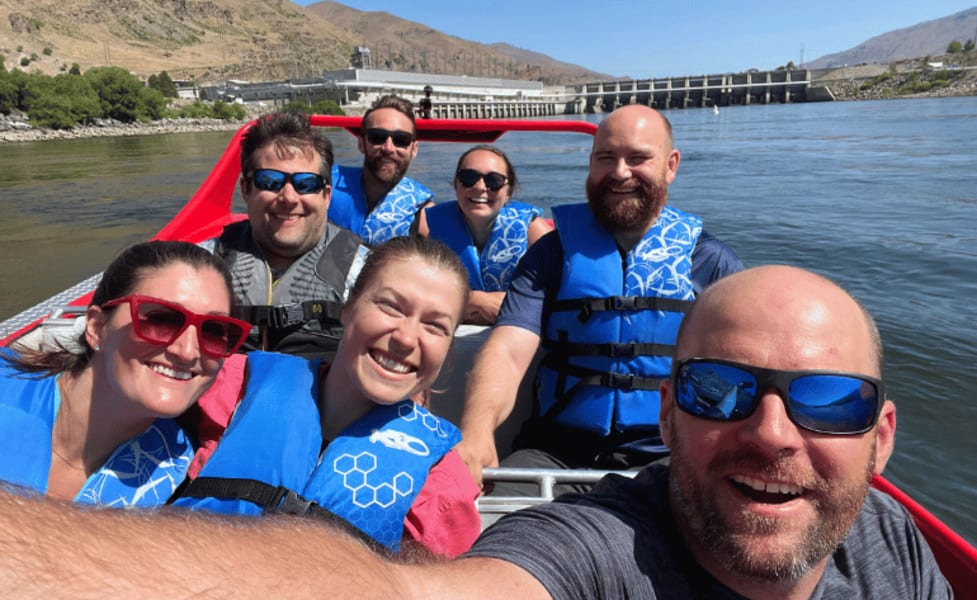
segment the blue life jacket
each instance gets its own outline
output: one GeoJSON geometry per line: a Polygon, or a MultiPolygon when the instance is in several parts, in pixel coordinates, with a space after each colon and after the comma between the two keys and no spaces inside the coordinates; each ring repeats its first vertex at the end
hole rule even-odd
{"type": "Polygon", "coordinates": [[[432,467],[461,439],[457,428],[407,399],[391,406],[378,406],[345,429],[324,451],[318,406],[320,360],[256,351],[248,355],[248,380],[246,392],[217,447],[194,481],[190,482],[174,505],[233,514],[259,515],[266,511],[326,516],[337,515],[394,552],[399,549],[405,518],[432,467]]]}
{"type": "MultiPolygon", "coordinates": [[[[74,502],[113,507],[152,507],[164,504],[183,481],[195,451],[181,428],[174,419],[158,419],[140,435],[118,446],[101,468],[90,476],[76,496],[74,502]]],[[[41,493],[46,493],[52,457],[52,430],[61,400],[56,377],[39,377],[16,370],[4,357],[11,354],[4,349],[0,354],[0,480],[23,486],[41,493]]]]}
{"type": "Polygon", "coordinates": [[[669,376],[678,327],[694,296],[691,274],[691,253],[701,232],[701,218],[665,206],[655,224],[623,258],[612,235],[596,221],[587,203],[554,207],[553,213],[563,249],[564,259],[561,284],[543,332],[543,346],[547,351],[537,374],[537,412],[562,424],[606,436],[611,432],[658,426],[660,401],[658,388],[661,380],[669,376]]]}
{"type": "Polygon", "coordinates": [[[424,204],[433,198],[433,194],[427,187],[408,177],[404,176],[369,213],[362,181],[363,167],[347,167],[335,165],[332,172],[333,187],[328,214],[328,220],[359,235],[367,246],[374,246],[395,237],[408,235],[411,231],[411,225],[417,213],[424,204]]]}
{"type": "Polygon", "coordinates": [[[425,209],[430,236],[445,243],[457,253],[468,272],[470,286],[473,290],[491,292],[506,291],[518,261],[525,253],[528,246],[528,229],[532,220],[542,214],[542,210],[526,203],[510,200],[500,211],[493,222],[489,239],[480,253],[477,248],[457,202],[444,203],[425,209]]]}

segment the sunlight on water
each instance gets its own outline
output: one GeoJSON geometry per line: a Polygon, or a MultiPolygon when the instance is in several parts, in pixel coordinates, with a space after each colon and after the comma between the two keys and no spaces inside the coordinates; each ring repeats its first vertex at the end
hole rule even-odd
{"type": "MultiPolygon", "coordinates": [[[[977,541],[977,470],[972,466],[977,450],[977,403],[972,399],[977,385],[977,173],[977,97],[921,100],[730,107],[716,115],[706,110],[670,111],[676,142],[683,158],[669,202],[704,217],[705,228],[731,245],[749,265],[782,261],[811,269],[837,280],[867,305],[879,321],[887,351],[886,386],[900,408],[897,450],[886,474],[971,541],[977,541]]],[[[228,132],[0,145],[0,315],[8,316],[98,271],[122,245],[152,235],[190,197],[231,136],[228,132]]],[[[517,198],[544,206],[582,201],[590,141],[586,136],[511,133],[497,144],[509,153],[522,184],[517,198]]],[[[451,176],[463,145],[423,146],[409,173],[433,189],[438,199],[452,199],[451,176]]],[[[335,130],[333,138],[339,163],[361,163],[352,135],[335,130]]]]}

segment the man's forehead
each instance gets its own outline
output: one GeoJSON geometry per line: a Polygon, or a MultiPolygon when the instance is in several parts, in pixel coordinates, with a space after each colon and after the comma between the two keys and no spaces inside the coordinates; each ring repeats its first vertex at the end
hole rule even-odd
{"type": "Polygon", "coordinates": [[[378,109],[370,113],[364,123],[364,127],[370,127],[383,125],[389,128],[397,128],[405,130],[412,130],[410,118],[396,109],[387,107],[378,109]]]}

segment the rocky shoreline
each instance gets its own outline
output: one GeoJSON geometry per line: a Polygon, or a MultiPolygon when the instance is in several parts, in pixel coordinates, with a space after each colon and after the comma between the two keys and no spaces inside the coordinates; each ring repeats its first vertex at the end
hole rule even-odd
{"type": "MultiPolygon", "coordinates": [[[[258,116],[261,111],[250,110],[246,120],[192,119],[164,119],[147,123],[123,123],[111,120],[104,120],[94,125],[78,127],[68,130],[56,130],[30,127],[25,114],[0,115],[0,144],[8,142],[28,142],[61,139],[80,139],[97,137],[151,135],[214,131],[236,131],[249,120],[258,116]]],[[[906,85],[909,76],[904,75],[864,88],[867,78],[834,79],[818,81],[819,85],[826,85],[832,92],[837,101],[868,100],[903,98],[967,96],[977,95],[977,71],[970,71],[963,76],[950,81],[948,85],[924,92],[912,94],[900,93],[900,89],[906,85]]]]}
{"type": "Polygon", "coordinates": [[[19,118],[15,116],[0,116],[0,142],[27,142],[62,139],[79,139],[100,137],[171,134],[178,133],[217,131],[235,131],[248,121],[243,120],[195,119],[164,119],[147,123],[123,123],[116,121],[106,120],[94,125],[78,127],[68,130],[61,130],[34,128],[28,124],[25,117],[19,118]]]}

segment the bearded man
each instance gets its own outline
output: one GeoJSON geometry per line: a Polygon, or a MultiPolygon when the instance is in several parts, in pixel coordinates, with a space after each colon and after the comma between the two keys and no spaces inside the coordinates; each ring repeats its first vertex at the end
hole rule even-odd
{"type": "MultiPolygon", "coordinates": [[[[553,208],[556,231],[540,239],[524,256],[515,274],[495,326],[477,358],[469,378],[462,420],[463,439],[458,449],[476,480],[481,482],[482,467],[499,465],[494,432],[512,411],[520,383],[541,345],[545,353],[536,375],[536,399],[532,419],[525,422],[514,443],[514,452],[501,463],[505,467],[626,469],[641,466],[668,454],[659,434],[659,383],[669,375],[678,326],[695,296],[710,283],[744,267],[732,250],[702,229],[700,218],[666,205],[668,187],[676,177],[681,155],[673,145],[671,125],[665,117],[646,106],[628,105],[613,112],[600,124],[594,139],[586,188],[588,203],[553,208]]],[[[493,493],[506,496],[535,494],[536,484],[499,483],[493,493]]],[[[555,492],[582,490],[573,486],[557,486],[555,492]]]]}
{"type": "Polygon", "coordinates": [[[359,235],[366,245],[371,247],[395,237],[407,235],[422,227],[421,232],[426,233],[422,209],[433,205],[433,193],[426,187],[406,175],[411,162],[417,153],[415,116],[411,102],[394,95],[386,95],[377,99],[364,115],[358,141],[358,149],[364,156],[363,167],[334,166],[332,172],[333,188],[328,220],[359,235]]]}

